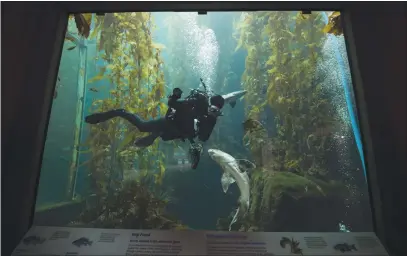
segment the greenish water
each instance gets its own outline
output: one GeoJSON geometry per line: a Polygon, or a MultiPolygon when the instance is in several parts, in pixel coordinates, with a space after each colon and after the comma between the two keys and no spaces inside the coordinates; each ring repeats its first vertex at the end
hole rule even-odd
{"type": "Polygon", "coordinates": [[[316,12],[304,18],[296,12],[216,13],[205,15],[193,13],[133,13],[84,16],[92,19],[88,38],[79,35],[75,19],[70,19],[62,56],[46,141],[36,205],[38,215],[45,209],[68,203],[74,200],[87,200],[81,216],[72,216],[72,222],[65,225],[112,228],[193,229],[228,229],[243,191],[234,182],[225,193],[220,182],[225,169],[208,154],[208,149],[217,149],[229,155],[239,163],[250,161],[253,165],[249,168],[237,164],[236,173],[246,172],[248,179],[248,207],[233,225],[231,230],[270,231],[332,232],[339,231],[339,223],[351,231],[372,231],[371,216],[361,143],[356,117],[351,75],[348,63],[344,37],[322,33],[329,13],[316,12]],[[203,143],[204,150],[197,169],[191,170],[188,160],[189,141],[164,142],[159,137],[151,147],[143,148],[134,147],[134,141],[144,135],[129,123],[119,118],[95,125],[84,123],[85,117],[93,113],[122,108],[147,120],[162,117],[167,110],[167,97],[175,87],[181,88],[185,98],[191,89],[200,88],[200,77],[215,94],[223,95],[245,89],[247,94],[237,100],[236,106],[225,105],[209,140],[203,143]],[[245,129],[242,123],[254,119],[258,129],[245,129]]]}

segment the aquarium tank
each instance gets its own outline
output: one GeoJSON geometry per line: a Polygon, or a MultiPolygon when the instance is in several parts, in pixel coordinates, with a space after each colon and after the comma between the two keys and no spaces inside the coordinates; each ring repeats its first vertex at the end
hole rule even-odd
{"type": "Polygon", "coordinates": [[[353,88],[340,12],[259,11],[255,12],[215,12],[202,15],[192,12],[135,12],[99,14],[83,13],[70,15],[63,46],[58,75],[53,96],[35,209],[34,225],[132,229],[206,230],[284,232],[357,232],[373,230],[365,163],[353,88]]]}

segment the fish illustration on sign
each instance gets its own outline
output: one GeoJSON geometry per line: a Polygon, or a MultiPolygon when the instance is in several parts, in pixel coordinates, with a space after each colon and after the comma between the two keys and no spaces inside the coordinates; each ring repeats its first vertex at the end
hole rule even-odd
{"type": "Polygon", "coordinates": [[[353,250],[353,251],[357,251],[357,249],[355,245],[354,244],[350,245],[347,243],[339,243],[334,246],[334,249],[343,252],[341,253],[348,252],[349,252],[353,250]]]}
{"type": "Polygon", "coordinates": [[[290,239],[286,237],[282,237],[282,239],[280,241],[280,246],[285,249],[287,244],[288,246],[289,244],[291,253],[296,254],[303,255],[302,253],[302,249],[300,248],[299,247],[300,242],[297,241],[292,238],[290,239]]]}
{"type": "Polygon", "coordinates": [[[82,237],[72,242],[72,244],[78,247],[81,247],[82,245],[89,246],[87,245],[91,246],[93,242],[94,241],[90,241],[88,238],[82,237]]]}
{"type": "Polygon", "coordinates": [[[38,236],[29,236],[23,239],[23,243],[26,245],[31,245],[29,244],[34,245],[41,244],[47,239],[43,238],[42,238],[38,236]]]}

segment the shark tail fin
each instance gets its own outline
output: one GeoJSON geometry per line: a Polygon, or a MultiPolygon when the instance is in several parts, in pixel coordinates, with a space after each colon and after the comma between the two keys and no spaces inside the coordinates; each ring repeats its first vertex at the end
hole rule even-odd
{"type": "Polygon", "coordinates": [[[236,223],[238,219],[240,211],[240,208],[237,208],[237,209],[230,224],[229,225],[229,231],[231,231],[232,227],[232,225],[236,223]]]}

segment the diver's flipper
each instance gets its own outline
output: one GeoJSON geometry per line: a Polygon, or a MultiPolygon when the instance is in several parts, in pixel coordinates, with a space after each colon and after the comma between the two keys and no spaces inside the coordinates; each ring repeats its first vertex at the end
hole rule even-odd
{"type": "Polygon", "coordinates": [[[232,108],[234,108],[236,104],[236,101],[230,101],[229,103],[232,108]]]}
{"type": "Polygon", "coordinates": [[[147,147],[153,144],[155,140],[156,139],[160,136],[158,135],[160,134],[152,133],[148,135],[139,139],[135,142],[135,145],[138,147],[147,147]]]}
{"type": "Polygon", "coordinates": [[[224,172],[221,178],[222,190],[223,188],[224,193],[226,193],[228,189],[229,186],[235,182],[235,179],[228,173],[224,172]]]}
{"type": "Polygon", "coordinates": [[[96,124],[107,121],[108,120],[112,118],[110,111],[106,112],[92,114],[90,115],[85,117],[85,122],[91,124],[96,124]]]}

